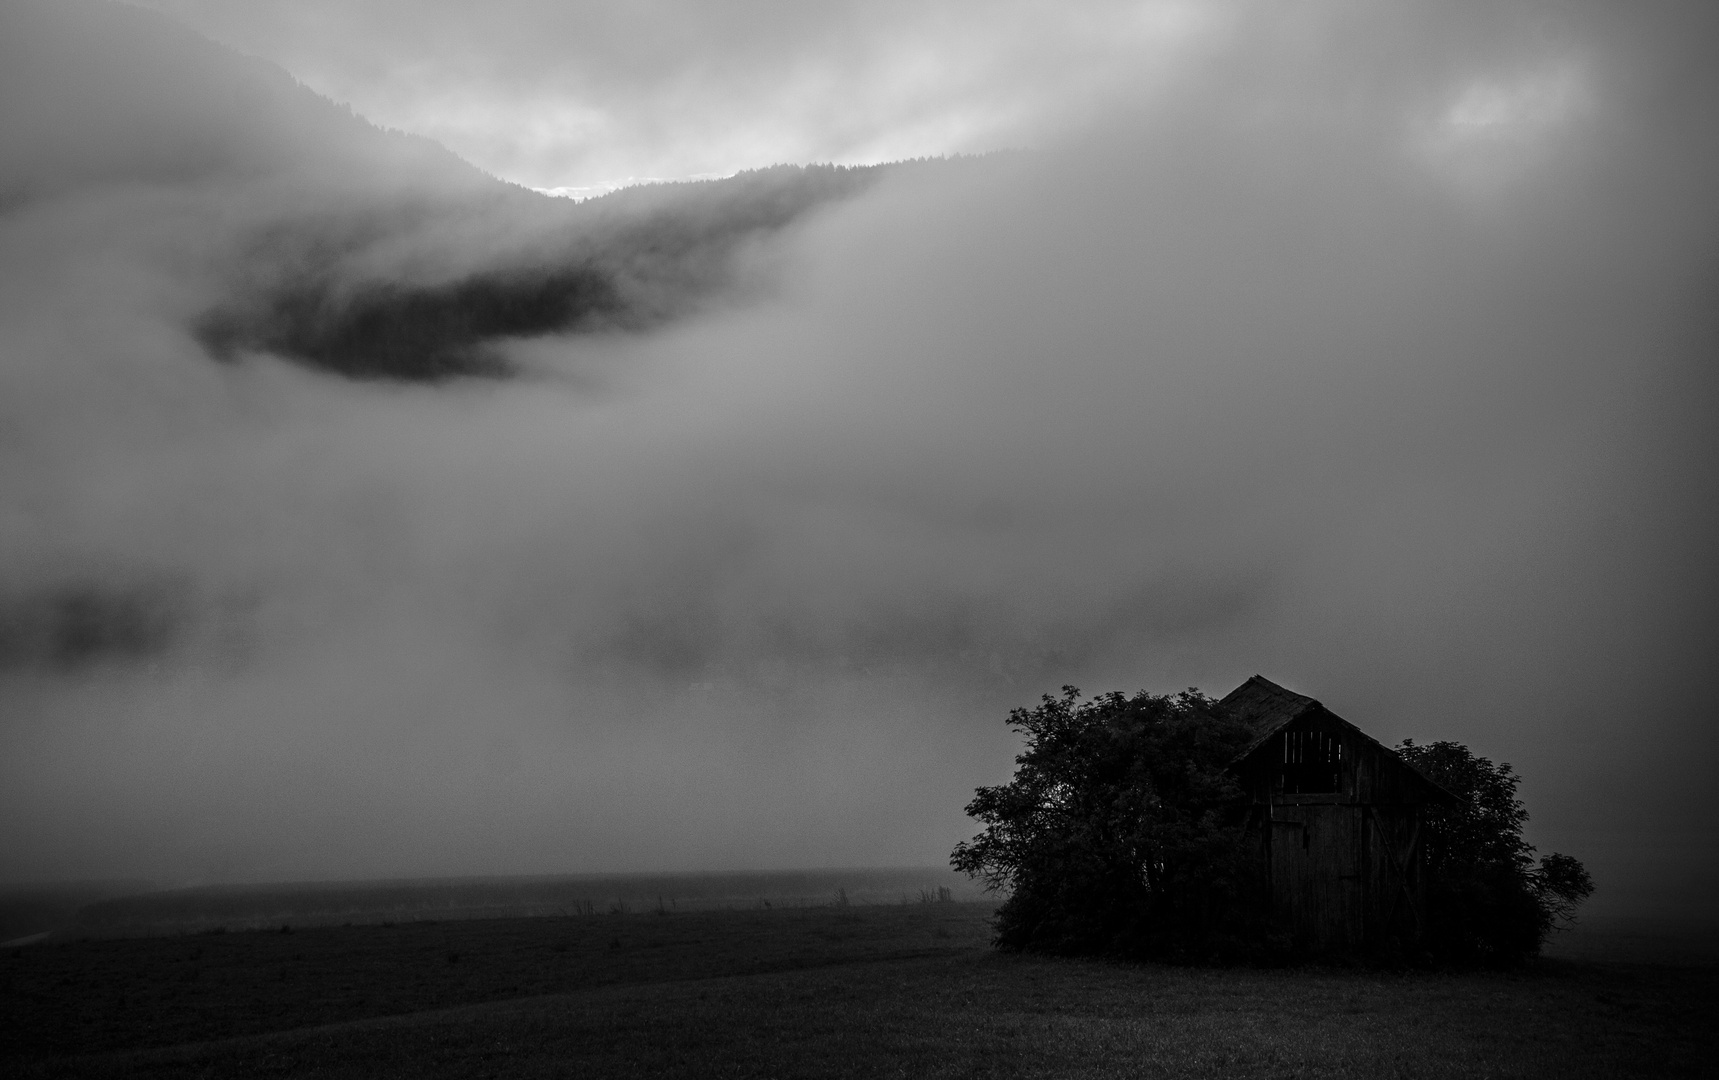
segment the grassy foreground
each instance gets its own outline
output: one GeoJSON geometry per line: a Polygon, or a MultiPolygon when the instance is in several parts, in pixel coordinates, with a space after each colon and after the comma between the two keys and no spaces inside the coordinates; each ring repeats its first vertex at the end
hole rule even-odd
{"type": "Polygon", "coordinates": [[[80,942],[23,947],[0,956],[0,1074],[25,1076],[622,1077],[952,1076],[1491,1077],[1712,1076],[1719,1048],[1719,968],[1552,962],[1520,974],[1385,974],[1348,969],[1198,970],[998,955],[986,948],[988,907],[974,904],[917,904],[431,923],[80,942]]]}

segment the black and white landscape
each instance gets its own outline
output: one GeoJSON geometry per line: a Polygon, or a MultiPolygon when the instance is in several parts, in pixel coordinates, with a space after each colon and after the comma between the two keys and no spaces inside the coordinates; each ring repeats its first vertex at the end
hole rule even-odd
{"type": "Polygon", "coordinates": [[[0,0],[0,884],[99,900],[118,891],[308,882],[946,866],[974,788],[1007,779],[1020,744],[1004,718],[1061,687],[1225,691],[1257,671],[1317,697],[1383,741],[1453,739],[1519,771],[1534,844],[1579,855],[1594,876],[1593,918],[1710,925],[1719,870],[1716,586],[1719,582],[1719,15],[1709,3],[1434,3],[724,4],[0,0]]]}

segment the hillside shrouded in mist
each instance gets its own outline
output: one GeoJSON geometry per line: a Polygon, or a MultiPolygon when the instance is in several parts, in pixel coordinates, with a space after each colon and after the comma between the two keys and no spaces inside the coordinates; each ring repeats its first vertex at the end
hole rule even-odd
{"type": "Polygon", "coordinates": [[[1702,5],[1228,6],[1153,79],[1036,98],[1034,152],[875,170],[787,169],[568,204],[491,179],[425,142],[376,129],[270,69],[133,8],[7,0],[0,144],[0,874],[15,880],[128,875],[185,880],[934,863],[969,830],[960,806],[1011,767],[1006,710],[1059,687],[1227,690],[1255,671],[1321,700],[1381,740],[1455,738],[1524,774],[1532,840],[1582,857],[1614,910],[1670,909],[1713,885],[1719,834],[1700,806],[1719,743],[1706,677],[1716,651],[1714,378],[1719,242],[1713,15],[1702,5]]]}

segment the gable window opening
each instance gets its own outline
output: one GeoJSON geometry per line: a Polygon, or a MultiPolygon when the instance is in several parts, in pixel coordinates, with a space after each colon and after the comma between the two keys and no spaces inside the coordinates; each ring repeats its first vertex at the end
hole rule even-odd
{"type": "Polygon", "coordinates": [[[1326,794],[1339,792],[1342,760],[1342,741],[1336,737],[1319,731],[1290,731],[1283,735],[1282,790],[1284,794],[1326,794]]]}

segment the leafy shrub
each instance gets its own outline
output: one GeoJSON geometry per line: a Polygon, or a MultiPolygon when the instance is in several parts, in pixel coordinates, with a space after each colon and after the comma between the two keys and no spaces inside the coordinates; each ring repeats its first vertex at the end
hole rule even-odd
{"type": "Polygon", "coordinates": [[[979,789],[966,812],[986,826],[980,834],[954,848],[952,866],[1009,895],[996,914],[996,943],[1003,948],[1068,953],[1188,957],[1231,953],[1261,936],[1253,865],[1233,817],[1241,793],[1226,769],[1231,760],[1251,739],[1250,728],[1218,710],[1216,702],[1194,690],[1168,696],[1110,693],[1082,701],[1077,688],[1064,686],[1062,698],[1044,697],[1037,709],[1015,709],[1009,721],[1028,741],[1011,783],[979,789]]]}
{"type": "Polygon", "coordinates": [[[1436,742],[1423,746],[1406,739],[1397,750],[1407,761],[1458,798],[1456,807],[1428,806],[1426,812],[1428,873],[1428,945],[1438,957],[1449,962],[1504,965],[1537,955],[1550,932],[1571,920],[1576,906],[1594,891],[1593,881],[1579,860],[1556,852],[1534,861],[1534,849],[1521,835],[1529,814],[1515,793],[1521,777],[1509,765],[1474,756],[1467,747],[1455,742],[1436,742]]]}

